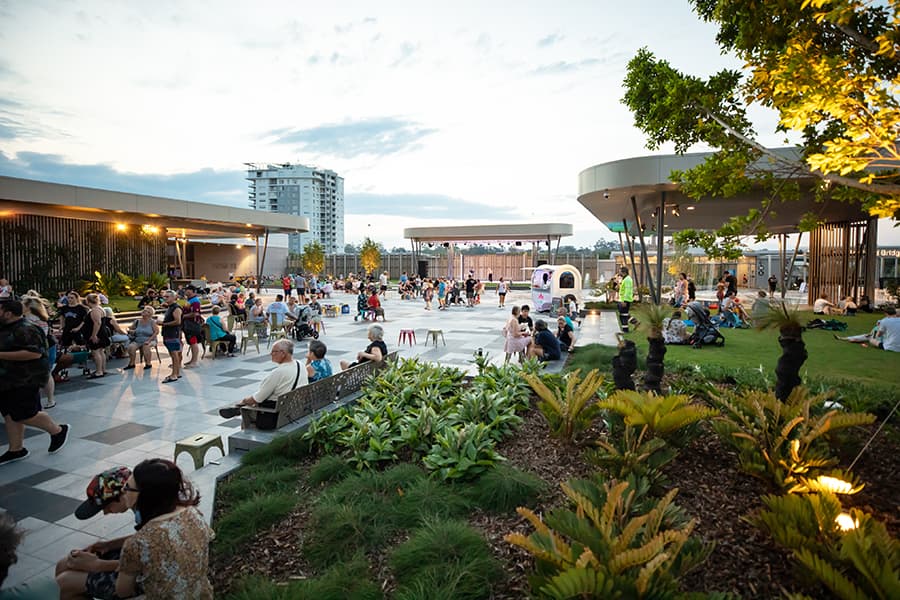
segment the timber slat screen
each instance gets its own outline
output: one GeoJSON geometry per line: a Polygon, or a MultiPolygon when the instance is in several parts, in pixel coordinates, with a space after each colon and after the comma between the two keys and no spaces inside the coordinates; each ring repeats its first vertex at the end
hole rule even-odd
{"type": "Polygon", "coordinates": [[[0,276],[9,279],[18,293],[23,293],[29,289],[36,289],[47,297],[54,298],[55,292],[77,287],[80,281],[93,278],[93,273],[97,271],[104,275],[120,272],[133,276],[165,271],[165,235],[146,232],[134,224],[120,231],[114,223],[58,218],[39,215],[16,215],[0,218],[0,276]]]}
{"type": "Polygon", "coordinates": [[[867,275],[866,271],[867,253],[867,222],[837,222],[822,224],[810,233],[808,297],[807,301],[810,305],[824,293],[835,303],[849,295],[857,299],[865,292],[867,275]]]}

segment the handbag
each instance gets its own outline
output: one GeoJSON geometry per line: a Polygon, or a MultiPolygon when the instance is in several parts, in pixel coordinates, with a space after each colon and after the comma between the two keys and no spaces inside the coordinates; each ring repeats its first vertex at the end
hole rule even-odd
{"type": "MultiPolygon", "coordinates": [[[[260,430],[272,430],[276,429],[278,420],[279,412],[259,412],[256,416],[256,428],[260,430]]],[[[300,363],[295,361],[297,371],[294,383],[291,390],[296,389],[299,380],[300,370],[300,363]]],[[[264,408],[273,408],[277,405],[274,401],[268,400],[259,404],[264,408]]]]}

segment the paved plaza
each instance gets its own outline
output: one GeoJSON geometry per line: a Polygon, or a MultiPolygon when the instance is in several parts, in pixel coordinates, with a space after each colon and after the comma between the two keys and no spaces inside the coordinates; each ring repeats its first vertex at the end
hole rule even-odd
{"type": "MultiPolygon", "coordinates": [[[[182,380],[168,384],[160,383],[168,373],[168,357],[160,343],[161,363],[154,356],[152,369],[121,370],[126,360],[111,361],[109,376],[89,381],[73,368],[71,381],[57,386],[57,406],[48,411],[57,422],[71,424],[69,443],[58,454],[48,455],[49,436],[39,430],[27,429],[26,445],[31,453],[26,460],[0,467],[0,508],[11,513],[28,533],[19,549],[19,559],[5,583],[10,586],[33,578],[52,574],[55,563],[71,549],[84,547],[100,538],[112,538],[133,533],[132,514],[100,515],[85,521],[78,521],[72,512],[85,497],[85,489],[92,476],[109,467],[124,465],[131,467],[148,457],[172,458],[175,441],[199,432],[219,434],[225,440],[240,429],[240,418],[226,420],[217,415],[218,408],[249,395],[273,366],[264,341],[258,354],[252,344],[245,355],[232,358],[203,358],[199,367],[186,370],[182,380]]],[[[416,357],[473,371],[472,356],[481,347],[495,363],[503,363],[503,337],[501,331],[512,305],[531,302],[528,291],[510,292],[504,310],[498,308],[496,293],[488,293],[480,306],[425,311],[422,300],[403,301],[391,292],[384,304],[387,320],[383,325],[389,350],[398,349],[401,357],[416,357]],[[397,346],[400,329],[414,329],[417,344],[397,346]],[[442,329],[445,346],[439,338],[436,348],[426,336],[428,329],[442,329]]],[[[357,352],[365,347],[368,323],[354,322],[352,313],[323,319],[325,330],[320,339],[328,345],[328,357],[337,369],[341,359],[354,360],[357,352]]],[[[196,471],[189,455],[181,454],[177,463],[203,494],[202,512],[210,519],[215,479],[233,468],[240,458],[233,455],[222,458],[216,448],[208,452],[206,466],[196,471]]],[[[615,344],[615,313],[588,315],[581,325],[577,345],[592,343],[615,344]]],[[[355,296],[339,294],[330,302],[356,305],[355,296]]],[[[305,358],[306,341],[299,342],[294,356],[305,358]]],[[[533,318],[544,318],[553,331],[556,325],[547,315],[533,314],[533,318]]],[[[4,431],[0,435],[0,450],[7,445],[4,431]]]]}

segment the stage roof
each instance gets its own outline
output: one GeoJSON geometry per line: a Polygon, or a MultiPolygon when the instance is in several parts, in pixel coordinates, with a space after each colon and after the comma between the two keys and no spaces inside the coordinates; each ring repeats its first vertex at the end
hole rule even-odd
{"type": "Polygon", "coordinates": [[[557,223],[541,223],[539,224],[506,224],[439,227],[421,227],[404,229],[404,237],[417,242],[440,242],[481,242],[485,243],[502,242],[530,242],[550,240],[558,242],[561,237],[571,236],[573,232],[572,225],[557,223]]]}

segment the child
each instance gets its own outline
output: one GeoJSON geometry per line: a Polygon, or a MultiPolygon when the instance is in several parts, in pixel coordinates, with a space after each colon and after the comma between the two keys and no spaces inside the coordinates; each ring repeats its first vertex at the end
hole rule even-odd
{"type": "Polygon", "coordinates": [[[373,317],[373,322],[376,321],[378,316],[382,316],[383,321],[385,320],[383,307],[382,309],[378,295],[378,294],[373,287],[370,295],[368,299],[368,304],[367,309],[372,313],[373,317]]]}
{"type": "Polygon", "coordinates": [[[361,286],[357,299],[357,308],[358,312],[354,319],[355,322],[361,317],[365,320],[368,307],[368,298],[364,289],[361,286]]]}

